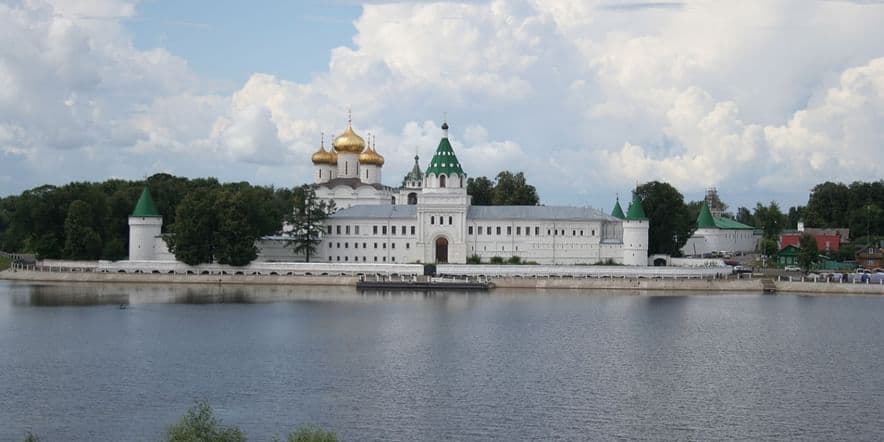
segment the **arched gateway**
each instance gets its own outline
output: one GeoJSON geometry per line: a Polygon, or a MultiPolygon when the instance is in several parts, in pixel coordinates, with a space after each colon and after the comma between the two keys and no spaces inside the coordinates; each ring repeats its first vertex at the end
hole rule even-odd
{"type": "Polygon", "coordinates": [[[443,237],[438,237],[435,242],[435,254],[437,263],[448,263],[448,242],[447,238],[443,237]]]}

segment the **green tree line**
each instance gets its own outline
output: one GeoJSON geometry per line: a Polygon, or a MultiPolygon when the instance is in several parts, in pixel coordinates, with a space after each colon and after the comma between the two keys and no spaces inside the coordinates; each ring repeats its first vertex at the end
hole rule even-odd
{"type": "Polygon", "coordinates": [[[175,246],[176,257],[185,262],[211,262],[210,256],[219,262],[241,265],[257,252],[254,248],[254,239],[278,231],[285,216],[291,211],[293,194],[291,189],[257,186],[246,183],[221,183],[215,178],[188,179],[167,174],[156,174],[143,181],[133,181],[113,179],[102,182],[76,182],[61,186],[44,185],[0,200],[0,249],[8,252],[35,253],[39,259],[117,260],[126,258],[128,253],[128,219],[144,187],[148,185],[163,222],[163,233],[176,232],[180,238],[169,241],[175,246]],[[204,250],[187,241],[187,235],[196,242],[205,242],[204,250]]]}

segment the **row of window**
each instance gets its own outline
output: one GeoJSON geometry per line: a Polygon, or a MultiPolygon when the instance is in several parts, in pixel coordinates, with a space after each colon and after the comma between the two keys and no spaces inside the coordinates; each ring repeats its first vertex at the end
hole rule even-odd
{"type": "MultiPolygon", "coordinates": [[[[351,261],[349,256],[334,256],[336,257],[329,256],[328,260],[331,262],[334,261],[340,262],[341,261],[348,262],[353,261],[351,262],[360,262],[359,256],[354,256],[351,261]]],[[[383,262],[387,262],[387,257],[383,256],[380,261],[377,256],[373,256],[373,262],[383,262]]],[[[396,256],[390,256],[390,262],[396,262],[396,256]]],[[[368,262],[366,256],[362,256],[361,262],[368,262]]]]}
{"type": "MultiPolygon", "coordinates": [[[[445,217],[443,216],[439,216],[438,219],[438,224],[441,225],[445,225],[445,217]]],[[[436,217],[431,215],[430,220],[430,224],[435,226],[436,222],[436,217]]],[[[453,219],[452,215],[447,217],[448,221],[448,225],[453,225],[453,219]]]]}
{"type": "MultiPolygon", "coordinates": [[[[329,242],[329,248],[335,248],[340,249],[342,243],[338,242],[336,243],[329,242]]],[[[354,249],[358,249],[360,245],[357,241],[352,244],[354,249]]],[[[345,249],[349,248],[350,244],[349,242],[344,242],[343,245],[345,249]]],[[[387,243],[381,243],[381,249],[387,249],[387,243]]],[[[373,248],[376,249],[378,248],[378,242],[373,242],[373,248]]],[[[390,244],[392,250],[396,248],[396,242],[390,244]]],[[[410,250],[410,243],[405,243],[405,248],[410,250]]],[[[363,249],[367,249],[367,243],[363,242],[362,247],[363,249]]]]}
{"type": "MultiPolygon", "coordinates": [[[[342,234],[347,235],[351,234],[351,225],[335,225],[337,226],[327,225],[327,234],[331,235],[333,232],[338,235],[342,234]]],[[[377,226],[379,225],[372,225],[372,234],[375,235],[381,234],[382,235],[387,235],[388,227],[387,225],[377,226]]],[[[398,231],[402,235],[407,235],[408,229],[409,226],[401,225],[403,226],[390,225],[390,230],[392,235],[397,235],[397,231],[397,227],[401,227],[398,231]]],[[[353,234],[358,235],[360,234],[360,225],[354,225],[352,229],[353,234]]],[[[416,235],[416,230],[415,226],[410,226],[410,235],[416,235]]]]}
{"type": "MultiPolygon", "coordinates": [[[[531,227],[527,226],[523,229],[522,226],[515,226],[515,236],[531,236],[531,227]]],[[[546,236],[567,236],[567,229],[547,229],[546,236]]],[[[477,235],[483,235],[483,229],[486,235],[492,235],[492,226],[476,226],[475,231],[477,235]]],[[[584,230],[571,229],[571,236],[584,236],[584,230]]],[[[503,230],[501,226],[497,226],[493,228],[496,235],[502,235],[503,230]]],[[[506,235],[513,235],[513,226],[506,226],[506,235]]],[[[540,227],[536,226],[533,228],[535,237],[540,235],[540,227]]],[[[474,226],[468,226],[468,235],[474,235],[474,226]]],[[[590,231],[590,236],[596,236],[595,228],[590,231]]]]}

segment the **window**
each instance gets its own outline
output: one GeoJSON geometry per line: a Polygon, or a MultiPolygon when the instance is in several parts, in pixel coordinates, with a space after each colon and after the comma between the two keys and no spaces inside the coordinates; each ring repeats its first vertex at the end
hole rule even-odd
{"type": "Polygon", "coordinates": [[[395,242],[391,244],[391,248],[394,249],[396,248],[396,244],[395,242]]]}
{"type": "Polygon", "coordinates": [[[469,226],[468,229],[468,234],[471,235],[473,234],[473,226],[469,226]]]}
{"type": "Polygon", "coordinates": [[[534,231],[535,236],[536,236],[540,235],[540,231],[538,226],[535,226],[535,233],[534,231]]]}
{"type": "Polygon", "coordinates": [[[549,236],[551,235],[551,231],[549,228],[547,231],[547,235],[549,236]]]}
{"type": "Polygon", "coordinates": [[[512,235],[512,226],[507,226],[507,235],[512,235]]]}
{"type": "Polygon", "coordinates": [[[444,218],[445,217],[441,216],[439,218],[439,223],[440,225],[444,225],[444,218]]]}
{"type": "Polygon", "coordinates": [[[496,235],[501,235],[501,228],[502,227],[498,226],[496,228],[496,235]]]}
{"type": "Polygon", "coordinates": [[[387,244],[386,243],[382,243],[382,248],[385,249],[387,248],[387,244]]]}
{"type": "Polygon", "coordinates": [[[576,230],[572,230],[572,236],[576,236],[576,230]]]}
{"type": "Polygon", "coordinates": [[[348,226],[345,226],[345,232],[348,236],[350,233],[350,225],[346,225],[348,226]]]}
{"type": "Polygon", "coordinates": [[[386,257],[385,255],[382,259],[383,262],[386,262],[386,257]]]}
{"type": "Polygon", "coordinates": [[[354,248],[358,248],[359,244],[358,243],[354,243],[354,248]]]}
{"type": "Polygon", "coordinates": [[[340,256],[336,256],[336,261],[340,261],[340,256]]]}
{"type": "Polygon", "coordinates": [[[387,234],[387,226],[382,226],[382,234],[385,235],[387,234]]]}
{"type": "Polygon", "coordinates": [[[391,256],[391,261],[394,262],[395,262],[395,256],[393,256],[392,258],[391,256]]]}
{"type": "Polygon", "coordinates": [[[394,225],[392,226],[391,227],[391,233],[392,235],[396,235],[396,226],[394,225]]]}
{"type": "Polygon", "coordinates": [[[584,231],[582,230],[580,230],[580,236],[584,236],[584,231]]]}
{"type": "Polygon", "coordinates": [[[329,248],[332,248],[333,247],[333,243],[329,242],[329,248]]]}
{"type": "Polygon", "coordinates": [[[516,228],[516,235],[521,235],[521,228],[522,227],[518,226],[516,228]]]}
{"type": "Polygon", "coordinates": [[[451,225],[453,224],[453,218],[454,217],[450,216],[448,218],[448,224],[451,225]]]}
{"type": "Polygon", "coordinates": [[[407,231],[406,230],[406,226],[404,225],[402,226],[401,227],[401,231],[403,236],[405,236],[407,231]]]}
{"type": "Polygon", "coordinates": [[[492,234],[492,230],[491,226],[486,226],[486,233],[487,235],[491,235],[492,234]]]}
{"type": "Polygon", "coordinates": [[[374,244],[374,249],[377,249],[378,248],[378,244],[376,241],[374,244]]]}
{"type": "Polygon", "coordinates": [[[444,175],[440,175],[439,178],[439,187],[441,188],[445,188],[446,186],[446,176],[444,175]]]}
{"type": "Polygon", "coordinates": [[[378,257],[376,256],[374,256],[373,259],[374,262],[377,262],[378,261],[378,257]]]}
{"type": "Polygon", "coordinates": [[[364,249],[367,248],[367,245],[364,241],[362,244],[362,248],[364,249]]]}
{"type": "Polygon", "coordinates": [[[344,248],[347,249],[345,248],[349,248],[349,243],[347,242],[344,243],[344,248]]]}
{"type": "Polygon", "coordinates": [[[373,234],[376,235],[378,234],[378,226],[376,225],[374,226],[373,227],[373,234]]]}
{"type": "Polygon", "coordinates": [[[332,257],[330,255],[328,260],[331,262],[332,261],[332,257]]]}
{"type": "Polygon", "coordinates": [[[355,234],[358,235],[360,234],[360,227],[361,226],[357,225],[355,227],[355,234]]]}
{"type": "Polygon", "coordinates": [[[340,249],[338,248],[340,248],[340,243],[338,243],[340,242],[336,243],[336,248],[340,249]]]}
{"type": "Polygon", "coordinates": [[[345,256],[344,259],[345,263],[347,261],[349,261],[348,256],[345,256]]]}
{"type": "Polygon", "coordinates": [[[405,245],[406,249],[410,249],[410,243],[405,243],[405,245]]]}
{"type": "Polygon", "coordinates": [[[327,234],[331,235],[332,233],[332,226],[330,225],[328,226],[327,227],[327,234]]]}
{"type": "Polygon", "coordinates": [[[366,262],[366,256],[363,256],[362,259],[363,262],[366,262]]]}
{"type": "Polygon", "coordinates": [[[595,236],[595,230],[593,230],[595,229],[591,230],[591,236],[595,236]]]}
{"type": "Polygon", "coordinates": [[[530,236],[531,232],[530,234],[531,230],[530,227],[526,227],[525,230],[525,234],[526,236],[530,236]]]}
{"type": "Polygon", "coordinates": [[[336,234],[340,235],[341,233],[341,227],[342,226],[338,225],[336,227],[336,234]]]}
{"type": "Polygon", "coordinates": [[[415,235],[415,226],[411,226],[411,227],[410,231],[411,235],[415,235]]]}
{"type": "Polygon", "coordinates": [[[434,225],[435,223],[435,217],[433,216],[431,216],[430,222],[431,220],[431,225],[434,225]]]}

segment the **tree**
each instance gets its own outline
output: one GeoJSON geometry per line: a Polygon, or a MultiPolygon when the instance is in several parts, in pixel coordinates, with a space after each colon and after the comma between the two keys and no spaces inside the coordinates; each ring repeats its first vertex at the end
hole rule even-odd
{"type": "Polygon", "coordinates": [[[816,239],[811,235],[806,233],[801,235],[799,242],[799,247],[798,260],[799,264],[804,271],[809,271],[815,263],[817,263],[819,259],[819,253],[816,239]]]}
{"type": "Polygon", "coordinates": [[[260,231],[254,212],[255,206],[249,205],[243,192],[235,193],[220,191],[217,200],[218,205],[217,210],[218,217],[217,228],[212,240],[214,242],[215,260],[221,264],[236,266],[244,266],[256,259],[258,250],[254,243],[260,236],[260,231]]]}
{"type": "Polygon", "coordinates": [[[169,227],[169,235],[166,235],[166,240],[170,250],[178,260],[190,265],[214,262],[216,250],[215,233],[218,229],[219,220],[218,205],[218,192],[207,188],[200,188],[188,194],[176,208],[176,222],[169,227]]]}
{"type": "Polygon", "coordinates": [[[684,201],[682,194],[669,184],[664,182],[652,181],[637,187],[636,191],[642,200],[643,208],[649,219],[649,254],[665,254],[680,256],[682,248],[696,228],[695,217],[691,218],[689,210],[684,201]]]}
{"type": "Polygon", "coordinates": [[[64,254],[65,258],[76,260],[94,260],[100,257],[102,250],[101,236],[91,227],[94,223],[92,211],[89,204],[81,200],[75,200],[69,206],[64,224],[65,238],[64,254]]]}
{"type": "Polygon", "coordinates": [[[754,226],[762,229],[764,238],[772,239],[776,239],[782,231],[786,222],[786,218],[782,213],[777,203],[771,200],[769,206],[765,206],[760,203],[757,203],[753,216],[757,224],[754,226]]]}
{"type": "Polygon", "coordinates": [[[472,196],[471,205],[482,206],[492,205],[494,183],[486,177],[482,176],[475,178],[468,178],[467,183],[467,193],[472,196]]]}
{"type": "Polygon", "coordinates": [[[244,442],[246,438],[242,431],[236,426],[225,426],[215,417],[212,409],[206,401],[199,401],[175,424],[167,429],[167,441],[172,442],[244,442]]]}
{"type": "Polygon", "coordinates": [[[494,205],[538,205],[539,199],[535,187],[527,183],[523,172],[518,172],[516,175],[508,171],[502,171],[497,176],[495,185],[492,194],[494,205]]]}
{"type": "Polygon", "coordinates": [[[294,209],[290,215],[288,221],[291,226],[291,230],[288,234],[290,239],[288,243],[293,246],[295,253],[305,253],[306,261],[310,262],[311,255],[315,254],[317,245],[320,241],[324,220],[335,210],[334,202],[327,202],[319,200],[316,196],[314,187],[310,185],[304,185],[294,190],[294,209]]]}
{"type": "Polygon", "coordinates": [[[777,254],[779,246],[777,241],[773,239],[769,238],[763,238],[759,243],[759,249],[762,254],[767,256],[772,257],[777,254]]]}
{"type": "Polygon", "coordinates": [[[736,221],[751,226],[755,226],[756,222],[754,217],[749,209],[745,207],[739,207],[737,211],[736,217],[736,221]]]}
{"type": "Polygon", "coordinates": [[[322,429],[308,425],[305,425],[300,427],[295,431],[288,434],[286,438],[286,442],[337,442],[337,437],[335,433],[330,431],[326,431],[322,429]]]}

